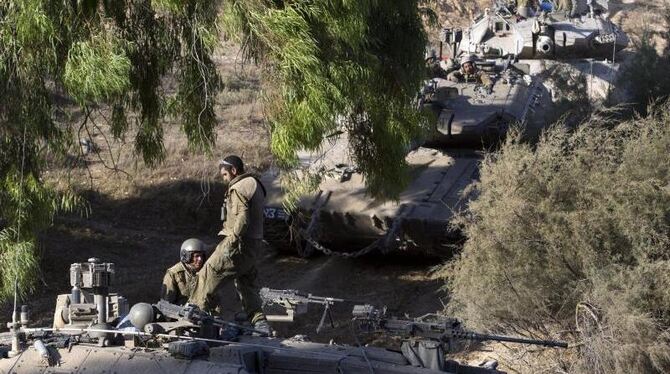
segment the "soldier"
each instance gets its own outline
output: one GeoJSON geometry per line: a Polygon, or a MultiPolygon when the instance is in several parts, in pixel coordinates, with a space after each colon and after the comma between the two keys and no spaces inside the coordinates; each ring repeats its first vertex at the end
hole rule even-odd
{"type": "Polygon", "coordinates": [[[485,72],[478,70],[475,65],[476,57],[473,55],[463,55],[460,60],[461,66],[460,70],[453,71],[448,75],[447,79],[454,82],[471,82],[484,84],[490,90],[492,87],[493,83],[490,77],[485,72]]]}
{"type": "Polygon", "coordinates": [[[536,11],[539,7],[538,0],[516,0],[516,10],[518,15],[524,18],[528,18],[534,16],[536,11]]]}
{"type": "Polygon", "coordinates": [[[197,276],[196,288],[189,301],[206,310],[211,310],[218,286],[225,280],[232,279],[247,315],[255,329],[270,334],[270,327],[261,309],[262,303],[256,283],[257,272],[255,264],[256,252],[261,248],[263,235],[263,210],[266,193],[264,186],[256,177],[244,171],[244,164],[238,156],[228,156],[220,162],[219,169],[221,176],[228,185],[224,207],[222,211],[223,227],[219,234],[224,237],[197,276]]]}
{"type": "Polygon", "coordinates": [[[558,0],[556,6],[556,10],[565,12],[565,14],[569,17],[574,17],[573,10],[573,1],[571,0],[558,0]]]}
{"type": "Polygon", "coordinates": [[[206,260],[206,255],[205,244],[198,239],[191,238],[183,242],[180,249],[180,262],[169,268],[164,275],[160,298],[174,304],[182,305],[186,303],[191,295],[194,289],[196,281],[196,275],[202,268],[206,260]]]}

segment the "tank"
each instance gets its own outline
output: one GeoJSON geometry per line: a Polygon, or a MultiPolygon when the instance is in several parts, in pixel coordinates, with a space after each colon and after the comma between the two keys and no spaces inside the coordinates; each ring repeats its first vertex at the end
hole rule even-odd
{"type": "MultiPolygon", "coordinates": [[[[471,26],[464,31],[462,40],[458,45],[450,44],[449,53],[452,57],[465,53],[474,53],[487,58],[494,58],[504,56],[513,56],[515,60],[526,64],[529,68],[528,73],[535,77],[545,76],[556,67],[562,67],[562,74],[582,75],[586,77],[589,98],[593,101],[604,100],[612,100],[612,94],[617,82],[619,69],[618,56],[629,44],[629,39],[626,34],[608,18],[608,0],[571,0],[571,10],[562,10],[552,9],[553,3],[541,2],[537,9],[516,9],[515,2],[495,1],[492,8],[488,9],[474,20],[471,26]],[[526,13],[525,17],[520,15],[526,13]]],[[[544,84],[556,99],[557,94],[550,79],[545,79],[544,84]]],[[[614,99],[624,100],[625,93],[620,90],[614,99]]]]}
{"type": "Polygon", "coordinates": [[[432,134],[417,147],[408,151],[406,160],[411,170],[411,183],[395,201],[374,199],[367,194],[362,177],[349,156],[346,133],[330,138],[318,152],[300,154],[300,169],[325,175],[315,193],[303,197],[292,217],[282,207],[282,194],[276,171],[270,171],[263,178],[270,191],[265,212],[270,231],[282,235],[265,237],[280,246],[290,240],[301,255],[307,256],[317,251],[330,255],[357,257],[371,252],[416,254],[443,257],[452,256],[452,244],[461,237],[449,224],[455,213],[464,208],[473,196],[466,187],[478,178],[478,167],[483,151],[495,146],[505,135],[511,124],[517,124],[531,137],[537,135],[548,122],[546,118],[554,100],[562,95],[549,73],[553,67],[565,67],[570,73],[587,75],[588,95],[595,100],[609,95],[617,78],[618,65],[613,62],[616,54],[628,45],[628,37],[606,17],[607,1],[575,0],[571,12],[524,9],[525,17],[520,16],[514,6],[498,0],[466,29],[443,29],[439,50],[426,60],[434,64],[433,79],[429,80],[419,96],[419,107],[434,114],[432,134]],[[475,83],[455,83],[445,79],[450,71],[458,69],[460,58],[466,54],[478,56],[477,66],[494,81],[491,88],[475,83]],[[284,222],[289,222],[292,230],[275,229],[284,222]]]}
{"type": "MultiPolygon", "coordinates": [[[[449,224],[455,213],[464,208],[471,197],[465,191],[467,186],[478,178],[478,165],[485,149],[496,145],[507,132],[510,125],[518,123],[534,127],[532,119],[542,94],[542,85],[523,71],[529,67],[514,63],[509,59],[479,61],[478,67],[494,79],[491,88],[475,82],[460,83],[447,80],[445,74],[427,81],[419,96],[418,107],[427,112],[432,120],[429,137],[408,151],[405,159],[410,169],[410,185],[394,200],[374,199],[367,194],[363,177],[358,171],[348,152],[348,136],[345,132],[330,138],[318,152],[303,152],[299,154],[300,169],[324,175],[315,193],[302,197],[299,203],[299,213],[291,217],[282,207],[282,194],[277,171],[269,172],[262,178],[269,192],[265,213],[267,226],[279,225],[290,221],[295,234],[292,238],[299,253],[306,256],[316,251],[348,257],[356,257],[372,252],[382,253],[397,252],[443,257],[452,255],[451,244],[459,238],[459,233],[451,229],[449,224]]],[[[281,245],[287,236],[274,237],[267,234],[265,238],[281,245]]],[[[284,232],[288,230],[274,229],[267,232],[284,232]]]]}
{"type": "Polygon", "coordinates": [[[476,18],[464,34],[463,40],[460,44],[460,51],[480,54],[487,57],[514,56],[519,59],[539,59],[562,60],[580,58],[612,59],[616,53],[627,47],[629,40],[626,34],[607,18],[608,1],[575,0],[571,12],[558,10],[548,11],[539,9],[531,10],[532,15],[525,17],[519,15],[513,4],[509,6],[503,2],[495,2],[493,9],[487,9],[484,14],[476,18]]]}
{"type": "MultiPolygon", "coordinates": [[[[371,331],[387,326],[402,335],[408,334],[400,351],[376,347],[315,343],[303,334],[288,338],[255,336],[255,331],[246,325],[220,320],[188,304],[179,307],[161,300],[155,304],[138,303],[128,310],[118,293],[109,293],[114,265],[95,260],[72,265],[70,274],[73,291],[57,296],[53,325],[48,327],[31,327],[28,309],[24,306],[19,314],[15,313],[8,325],[10,332],[0,334],[0,373],[175,373],[334,373],[462,373],[489,374],[504,373],[495,369],[496,364],[489,362],[486,367],[463,365],[444,357],[443,343],[452,337],[478,338],[477,334],[465,333],[458,329],[455,320],[443,318],[407,320],[391,319],[369,305],[356,306],[352,312],[356,320],[371,331]]],[[[564,347],[565,343],[480,335],[479,338],[564,347]]],[[[300,301],[294,298],[301,295],[289,290],[281,290],[283,299],[290,300],[293,307],[300,301]]],[[[317,298],[307,294],[304,302],[338,301],[331,298],[317,298]]]]}

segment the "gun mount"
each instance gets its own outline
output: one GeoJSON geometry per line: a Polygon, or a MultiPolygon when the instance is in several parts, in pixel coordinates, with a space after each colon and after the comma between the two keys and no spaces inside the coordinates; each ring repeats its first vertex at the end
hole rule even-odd
{"type": "Polygon", "coordinates": [[[284,308],[287,314],[285,315],[266,315],[268,321],[275,322],[294,322],[294,315],[299,315],[307,313],[309,304],[316,304],[323,305],[323,312],[319,323],[316,329],[317,334],[321,331],[328,317],[331,327],[335,327],[331,312],[331,306],[335,303],[345,302],[345,300],[336,298],[315,296],[310,293],[306,294],[296,290],[286,290],[272,289],[265,287],[260,290],[260,296],[265,305],[278,305],[284,308]]]}
{"type": "Polygon", "coordinates": [[[87,262],[70,264],[70,283],[72,288],[69,294],[58,295],[54,318],[53,327],[75,326],[80,327],[95,324],[106,327],[109,322],[128,313],[128,302],[123,296],[110,292],[110,288],[113,282],[115,272],[114,263],[102,263],[96,258],[90,258],[87,262]]]}
{"type": "MultiPolygon", "coordinates": [[[[302,335],[287,339],[252,335],[257,332],[248,327],[229,322],[209,314],[192,305],[179,306],[160,300],[157,304],[136,303],[127,314],[106,313],[107,324],[99,324],[98,309],[74,323],[55,324],[51,327],[29,327],[30,320],[27,308],[10,323],[11,332],[0,334],[0,373],[34,373],[57,372],[87,373],[91,374],[140,372],[149,374],[171,372],[190,374],[206,372],[248,374],[280,374],[296,372],[318,374],[327,373],[430,374],[444,373],[493,374],[504,373],[491,367],[467,366],[438,356],[439,367],[429,363],[417,364],[413,356],[383,348],[314,343],[302,335]]],[[[113,267],[96,261],[89,261],[86,266],[74,266],[73,287],[81,288],[80,303],[75,304],[76,296],[71,293],[56,299],[60,308],[81,304],[96,299],[88,290],[109,286],[113,267]]],[[[327,305],[340,299],[311,296],[312,302],[327,305]]],[[[296,293],[281,296],[287,299],[292,299],[302,294],[296,293]]]]}

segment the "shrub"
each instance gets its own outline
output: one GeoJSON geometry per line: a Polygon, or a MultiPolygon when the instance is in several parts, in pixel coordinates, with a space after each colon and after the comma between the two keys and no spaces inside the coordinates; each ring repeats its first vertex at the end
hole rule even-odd
{"type": "MultiPolygon", "coordinates": [[[[648,27],[639,36],[638,41],[632,39],[637,52],[631,61],[626,64],[619,79],[628,90],[633,108],[639,113],[646,115],[647,106],[657,100],[665,100],[670,94],[670,76],[668,72],[670,68],[670,33],[663,31],[659,33],[660,38],[667,44],[661,54],[658,53],[656,44],[653,38],[654,33],[648,27]]],[[[661,27],[666,30],[670,23],[670,8],[665,5],[662,15],[665,25],[661,27]]]]}
{"type": "Polygon", "coordinates": [[[571,131],[557,125],[544,134],[535,148],[523,143],[518,135],[510,136],[500,150],[487,156],[481,166],[481,181],[475,186],[480,196],[458,220],[468,239],[461,254],[443,268],[451,295],[448,311],[464,319],[471,327],[509,333],[540,334],[564,338],[576,343],[575,352],[552,358],[566,371],[595,373],[668,372],[670,368],[670,158],[670,103],[652,108],[648,116],[613,125],[605,118],[595,118],[571,131]]]}

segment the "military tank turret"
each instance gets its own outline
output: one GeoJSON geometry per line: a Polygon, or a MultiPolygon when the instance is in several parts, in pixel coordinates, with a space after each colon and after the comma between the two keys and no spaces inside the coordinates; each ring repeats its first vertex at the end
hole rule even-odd
{"type": "Polygon", "coordinates": [[[629,40],[625,33],[607,18],[608,1],[599,1],[576,0],[570,10],[536,9],[530,17],[522,17],[514,6],[499,1],[495,3],[493,9],[487,9],[484,14],[475,19],[473,23],[466,31],[460,46],[460,51],[468,53],[477,53],[487,57],[514,56],[518,59],[539,59],[562,60],[578,58],[611,58],[618,52],[627,47],[629,40]]]}
{"type": "MultiPolygon", "coordinates": [[[[605,0],[570,0],[567,9],[557,9],[554,2],[545,1],[540,3],[536,9],[517,9],[515,2],[497,1],[493,2],[493,7],[475,19],[470,27],[464,31],[462,41],[451,55],[456,56],[463,53],[475,53],[487,58],[512,57],[516,61],[525,63],[529,67],[528,74],[534,77],[539,77],[556,67],[564,68],[561,74],[584,75],[588,86],[587,93],[592,101],[607,100],[617,82],[619,67],[616,56],[628,46],[629,40],[626,34],[608,18],[609,2],[605,0]]],[[[545,80],[548,90],[554,90],[549,80],[545,80]]]]}
{"type": "MultiPolygon", "coordinates": [[[[455,339],[496,340],[543,345],[551,347],[565,347],[566,343],[478,334],[462,330],[456,320],[443,318],[406,320],[389,318],[373,307],[366,305],[354,307],[353,316],[359,328],[373,331],[384,329],[406,338],[400,351],[374,347],[314,343],[302,334],[289,339],[261,336],[249,326],[226,321],[204,312],[193,305],[174,305],[162,300],[155,304],[138,303],[128,310],[120,306],[118,294],[108,293],[114,265],[97,261],[71,265],[73,291],[57,297],[54,324],[50,327],[31,327],[28,309],[24,306],[20,315],[16,312],[8,325],[10,333],[0,333],[0,373],[85,373],[92,374],[115,373],[278,373],[413,373],[418,374],[443,373],[498,374],[497,363],[489,362],[482,366],[468,366],[446,358],[444,349],[455,339]]],[[[312,297],[282,290],[281,299],[293,307],[302,301],[298,296],[309,302],[312,297]]],[[[338,299],[317,298],[319,302],[338,299]]]]}

